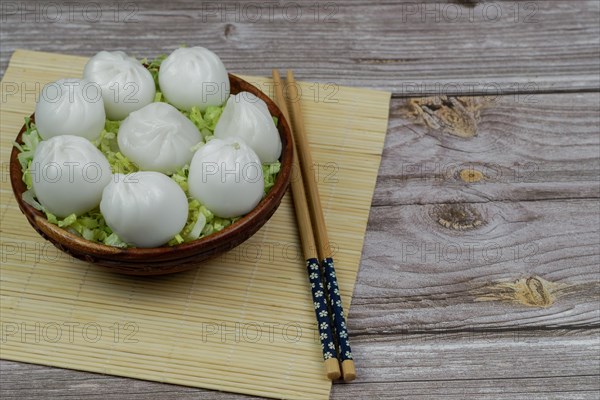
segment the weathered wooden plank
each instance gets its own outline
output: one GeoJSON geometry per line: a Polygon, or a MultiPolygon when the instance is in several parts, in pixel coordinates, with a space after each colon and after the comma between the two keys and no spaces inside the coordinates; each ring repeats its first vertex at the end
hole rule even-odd
{"type": "Polygon", "coordinates": [[[600,262],[600,209],[598,199],[578,200],[517,202],[492,202],[471,204],[411,205],[372,208],[370,217],[359,278],[355,288],[349,323],[350,330],[358,335],[382,332],[491,329],[516,329],[526,327],[558,328],[565,326],[591,327],[600,324],[600,287],[598,266],[600,262]]]}
{"type": "Polygon", "coordinates": [[[598,391],[597,380],[595,376],[560,377],[525,379],[456,380],[444,381],[423,381],[390,383],[384,382],[355,385],[347,385],[342,389],[337,389],[340,385],[334,386],[331,399],[365,398],[365,393],[369,393],[367,398],[378,399],[457,399],[462,400],[466,398],[482,400],[504,400],[545,399],[598,400],[598,391]]]}
{"type": "Polygon", "coordinates": [[[198,2],[191,0],[177,0],[164,2],[139,1],[131,2],[74,2],[68,6],[61,3],[8,2],[3,7],[1,32],[2,46],[0,65],[3,71],[13,50],[24,46],[29,49],[91,55],[102,49],[123,49],[138,56],[155,56],[183,44],[207,46],[217,52],[231,71],[252,75],[269,75],[272,68],[295,68],[297,79],[385,89],[400,95],[513,92],[568,91],[600,88],[599,34],[600,6],[596,0],[514,2],[510,1],[480,2],[457,1],[421,2],[366,2],[358,0],[350,2],[273,2],[198,2]]]}
{"type": "Polygon", "coordinates": [[[463,332],[456,335],[441,334],[405,335],[384,335],[377,338],[370,336],[353,338],[353,353],[357,354],[357,368],[361,368],[360,382],[405,382],[422,380],[433,381],[448,381],[533,378],[571,376],[585,376],[598,374],[600,357],[598,353],[600,346],[598,329],[593,330],[508,332],[498,334],[491,332],[463,332]],[[551,353],[552,357],[542,356],[551,353]]]}
{"type": "MultiPolygon", "coordinates": [[[[350,384],[335,384],[331,399],[364,398],[367,394],[372,398],[463,398],[470,396],[486,399],[514,399],[526,397],[569,398],[589,399],[596,398],[600,383],[598,379],[600,342],[597,330],[593,331],[534,331],[517,335],[513,333],[493,334],[487,333],[463,333],[456,335],[387,335],[376,340],[372,337],[358,337],[353,340],[360,374],[358,380],[350,384]],[[549,353],[553,357],[543,357],[549,353]]],[[[170,385],[11,362],[3,360],[0,364],[2,375],[2,399],[27,399],[76,397],[90,399],[162,399],[167,398],[190,399],[248,399],[249,397],[170,385]]]]}
{"type": "MultiPolygon", "coordinates": [[[[468,118],[459,130],[436,119],[436,110],[429,107],[428,122],[438,128],[419,125],[402,113],[403,101],[394,101],[389,134],[374,201],[377,206],[372,212],[362,269],[349,319],[360,376],[356,383],[334,385],[332,398],[473,398],[492,399],[552,398],[596,399],[599,390],[598,325],[598,193],[598,93],[579,95],[502,98],[481,110],[476,137],[466,139],[451,135],[471,132],[468,118]]],[[[122,48],[139,56],[156,55],[183,43],[204,45],[220,53],[231,71],[268,76],[272,67],[293,67],[299,79],[393,90],[396,95],[496,93],[502,91],[525,93],[591,91],[600,89],[599,4],[596,0],[515,2],[509,1],[482,2],[473,9],[464,2],[368,2],[320,3],[316,19],[314,1],[302,8],[303,15],[293,23],[294,5],[278,1],[272,15],[252,22],[252,10],[242,11],[242,2],[229,2],[227,12],[210,8],[216,3],[177,0],[166,3],[138,1],[114,14],[114,2],[102,5],[101,17],[81,1],[55,21],[53,11],[40,8],[13,15],[8,2],[2,4],[0,71],[5,69],[12,50],[19,47],[87,55],[105,48],[122,48]],[[450,21],[455,10],[474,19],[450,21]],[[484,20],[483,11],[497,21],[484,20]],[[324,21],[334,11],[332,24],[324,21]],[[497,8],[503,16],[495,18],[497,8]]],[[[177,398],[247,398],[241,396],[121,378],[1,361],[1,397],[25,399],[54,398],[128,399],[177,398]]],[[[12,2],[31,9],[34,2],[12,2]]]]}
{"type": "MultiPolygon", "coordinates": [[[[432,111],[435,106],[419,105],[410,100],[394,99],[391,107],[390,124],[373,201],[374,205],[420,204],[429,203],[507,201],[571,198],[592,198],[600,196],[600,93],[523,96],[477,97],[462,99],[466,106],[452,97],[448,106],[432,111]]],[[[425,104],[433,103],[430,98],[425,104]]]]}

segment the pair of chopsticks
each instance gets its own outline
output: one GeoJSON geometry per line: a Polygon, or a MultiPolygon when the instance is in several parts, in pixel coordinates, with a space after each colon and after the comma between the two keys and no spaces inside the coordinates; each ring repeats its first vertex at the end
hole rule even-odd
{"type": "MultiPolygon", "coordinates": [[[[298,177],[293,177],[291,182],[294,205],[311,288],[315,311],[323,352],[324,363],[327,377],[332,380],[342,377],[344,381],[352,381],[357,377],[351,351],[341,297],[334,267],[333,255],[330,246],[316,181],[312,177],[313,162],[302,116],[297,85],[292,70],[287,70],[287,90],[293,116],[293,146],[294,150],[293,169],[299,173],[298,177]]],[[[283,93],[283,84],[278,70],[273,70],[276,102],[285,116],[286,120],[290,121],[286,99],[283,93]]]]}

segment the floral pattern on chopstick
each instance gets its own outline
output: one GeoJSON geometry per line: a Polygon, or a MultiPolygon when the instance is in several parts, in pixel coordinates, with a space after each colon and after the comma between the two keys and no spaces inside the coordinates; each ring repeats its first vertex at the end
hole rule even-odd
{"type": "Polygon", "coordinates": [[[327,305],[327,298],[321,277],[319,262],[316,258],[310,258],[306,262],[313,300],[323,355],[324,360],[331,358],[337,358],[337,353],[333,337],[331,322],[327,305]]]}
{"type": "Polygon", "coordinates": [[[334,324],[333,328],[336,334],[338,342],[340,357],[341,361],[349,359],[353,359],[347,331],[346,322],[336,275],[334,267],[334,262],[332,258],[325,258],[322,263],[324,271],[326,285],[334,324]]]}

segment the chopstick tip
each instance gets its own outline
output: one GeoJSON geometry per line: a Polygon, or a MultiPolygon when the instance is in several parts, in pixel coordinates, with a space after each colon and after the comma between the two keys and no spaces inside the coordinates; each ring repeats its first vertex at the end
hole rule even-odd
{"type": "Polygon", "coordinates": [[[294,79],[294,75],[293,70],[289,69],[287,71],[287,77],[288,81],[293,81],[294,79]]]}
{"type": "Polygon", "coordinates": [[[350,359],[349,359],[342,361],[342,367],[341,365],[342,371],[343,379],[345,382],[349,382],[355,380],[356,378],[356,372],[355,368],[354,361],[350,359]]]}
{"type": "Polygon", "coordinates": [[[337,358],[329,358],[324,361],[326,372],[328,379],[332,380],[336,380],[340,378],[341,376],[340,368],[339,363],[337,358]]]}

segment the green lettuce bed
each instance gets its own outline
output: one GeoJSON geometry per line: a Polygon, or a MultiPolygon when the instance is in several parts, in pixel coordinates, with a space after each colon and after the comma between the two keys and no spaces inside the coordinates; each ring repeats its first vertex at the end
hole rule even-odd
{"type": "MultiPolygon", "coordinates": [[[[58,218],[45,210],[43,206],[36,200],[32,188],[32,180],[30,172],[31,163],[37,146],[42,140],[36,129],[35,124],[27,117],[25,121],[26,130],[22,137],[22,144],[14,143],[20,151],[18,157],[23,173],[23,180],[28,189],[23,195],[23,200],[37,209],[42,211],[46,214],[48,221],[83,237],[88,240],[116,247],[130,247],[124,242],[108,227],[98,207],[80,216],[72,214],[63,219],[58,218]]],[[[171,246],[198,239],[219,231],[235,222],[241,217],[229,218],[221,218],[216,216],[196,199],[191,198],[188,189],[188,182],[189,165],[180,169],[170,176],[185,192],[188,198],[189,210],[188,218],[185,227],[167,243],[171,246]]],[[[138,167],[118,151],[117,136],[120,122],[106,120],[105,127],[99,138],[93,143],[107,158],[113,173],[121,173],[126,174],[138,171],[138,167]]],[[[196,106],[189,112],[183,112],[199,129],[205,141],[211,141],[213,133],[224,106],[220,107],[208,107],[203,114],[196,106]]],[[[266,195],[273,186],[277,175],[280,169],[280,162],[263,164],[263,170],[266,195]]],[[[153,61],[145,63],[155,79],[157,90],[155,101],[165,101],[158,87],[158,69],[165,56],[162,56],[153,61]]],[[[277,124],[275,117],[273,122],[277,124]]]]}

